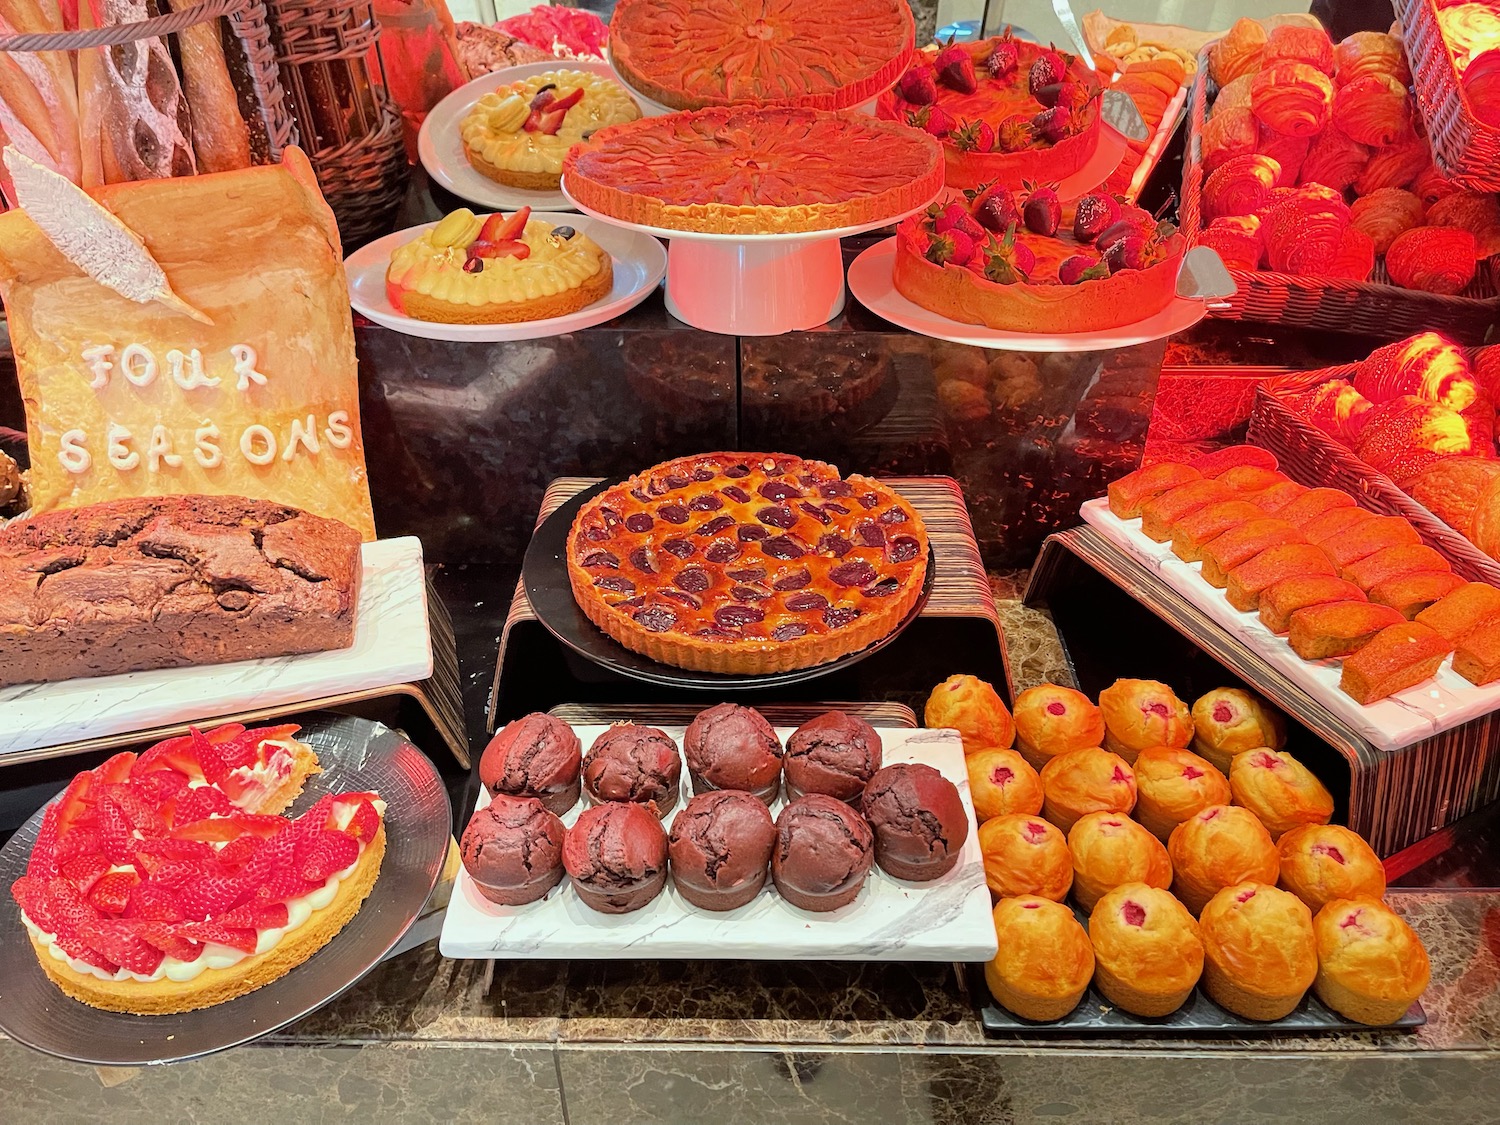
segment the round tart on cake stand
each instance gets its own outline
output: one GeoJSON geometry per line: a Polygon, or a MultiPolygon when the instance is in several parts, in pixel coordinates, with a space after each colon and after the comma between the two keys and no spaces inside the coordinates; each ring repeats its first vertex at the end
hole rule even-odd
{"type": "Polygon", "coordinates": [[[669,240],[666,301],[670,313],[696,328],[725,334],[771,335],[819,326],[841,312],[846,297],[839,238],[884,226],[921,210],[939,194],[943,180],[942,155],[934,138],[903,125],[818,110],[744,107],[679,113],[603,128],[568,154],[562,189],[581,211],[609,223],[669,240]]]}

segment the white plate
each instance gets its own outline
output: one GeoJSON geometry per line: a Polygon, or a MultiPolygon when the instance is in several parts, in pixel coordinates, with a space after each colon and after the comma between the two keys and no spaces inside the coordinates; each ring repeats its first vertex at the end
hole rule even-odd
{"type": "Polygon", "coordinates": [[[430,339],[475,342],[518,341],[561,335],[604,323],[638,305],[658,286],[666,272],[666,250],[657,239],[576,214],[533,211],[533,217],[556,225],[569,224],[596,241],[613,259],[613,284],[610,292],[594,303],[564,316],[505,324],[460,325],[419,320],[402,314],[391,305],[386,292],[385,276],[393,250],[437,225],[431,223],[390,234],[357,250],[344,261],[353,308],[382,326],[413,336],[430,339]]]}
{"type": "Polygon", "coordinates": [[[510,211],[528,205],[535,210],[567,210],[571,205],[559,191],[531,191],[503,185],[482,174],[471,165],[465,154],[459,130],[462,120],[481,97],[500,87],[537,74],[560,69],[580,70],[616,79],[608,64],[596,61],[559,59],[513,66],[484,75],[460,87],[441,100],[424,119],[418,138],[418,156],[425,169],[441,186],[465,199],[487,208],[510,211]]]}
{"type": "MultiPolygon", "coordinates": [[[[440,946],[443,956],[463,958],[692,958],[696,959],[985,961],[994,956],[996,941],[960,738],[953,730],[880,729],[886,764],[919,760],[933,766],[957,786],[971,823],[958,865],[946,875],[927,884],[898,880],[874,866],[854,903],[826,914],[797,909],[777,894],[769,877],[762,892],[746,906],[727,912],[707,911],[687,903],[671,883],[646,907],[624,915],[606,915],[585,907],[566,878],[542,900],[517,907],[501,906],[481,897],[465,870],[460,872],[444,923],[440,946]]],[[[585,748],[608,727],[574,727],[585,748]]],[[[679,810],[690,795],[691,784],[684,766],[679,810]]],[[[582,800],[562,819],[571,826],[585,806],[582,800]]],[[[680,744],[684,727],[661,727],[680,744]]],[[[793,728],[777,728],[784,742],[793,728]]],[[[482,790],[478,806],[488,804],[488,795],[482,790]]]]}
{"type": "Polygon", "coordinates": [[[1175,334],[1196,324],[1205,314],[1206,305],[1202,299],[1177,297],[1163,312],[1132,324],[1094,332],[1050,335],[1003,331],[954,321],[916,305],[896,290],[893,279],[896,239],[892,237],[862,252],[848,270],[849,291],[868,309],[897,326],[934,338],[985,348],[1035,352],[1074,351],[1098,351],[1132,346],[1175,334]]]}

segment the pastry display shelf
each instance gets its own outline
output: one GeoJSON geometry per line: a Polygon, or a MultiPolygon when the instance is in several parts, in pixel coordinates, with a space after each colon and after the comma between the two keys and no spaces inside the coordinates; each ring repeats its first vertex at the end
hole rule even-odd
{"type": "Polygon", "coordinates": [[[1081,689],[1093,696],[1120,676],[1162,679],[1187,699],[1236,680],[1265,697],[1289,718],[1289,750],[1312,769],[1336,796],[1335,820],[1364,835],[1382,858],[1394,855],[1500,796],[1500,714],[1491,713],[1391,750],[1376,749],[1351,723],[1332,712],[1292,678],[1262,658],[1244,639],[1225,629],[1136,558],[1090,526],[1058,533],[1046,539],[1030,577],[1024,601],[1049,609],[1081,689]]]}
{"type": "Polygon", "coordinates": [[[608,223],[668,240],[665,299],[668,311],[679,320],[705,331],[742,336],[769,336],[821,326],[839,315],[847,301],[840,239],[885,227],[925,208],[931,201],[879,220],[853,226],[803,232],[768,234],[707,233],[656,227],[622,221],[578,203],[569,191],[566,176],[561,187],[573,207],[585,214],[608,223]]]}

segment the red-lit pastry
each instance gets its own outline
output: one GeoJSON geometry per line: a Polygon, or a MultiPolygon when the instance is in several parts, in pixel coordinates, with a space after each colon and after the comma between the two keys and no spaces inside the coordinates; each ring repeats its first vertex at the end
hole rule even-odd
{"type": "Polygon", "coordinates": [[[1041,772],[1044,799],[1043,816],[1066,832],[1083,815],[1100,811],[1128,814],[1136,802],[1136,785],[1133,770],[1121,757],[1100,748],[1084,748],[1054,757],[1041,772]]]}
{"type": "Polygon", "coordinates": [[[1060,902],[1065,898],[1072,884],[1072,863],[1064,833],[1054,825],[1038,817],[1013,814],[990,819],[980,825],[977,836],[983,859],[987,884],[994,897],[1001,899],[1017,895],[1034,895],[1060,902]]]}
{"type": "Polygon", "coordinates": [[[1218,479],[1207,478],[1186,484],[1154,497],[1143,505],[1141,531],[1156,542],[1164,542],[1170,539],[1172,530],[1178,520],[1210,504],[1226,502],[1240,494],[1230,484],[1218,479]]]}
{"type": "Polygon", "coordinates": [[[1275,884],[1279,874],[1279,857],[1274,842],[1255,814],[1244,808],[1230,805],[1219,805],[1206,808],[1178,826],[1168,839],[1168,850],[1174,872],[1173,893],[1195,915],[1223,888],[1247,881],[1275,884]]]}
{"type": "Polygon", "coordinates": [[[535,797],[514,797],[501,794],[475,813],[464,832],[460,844],[462,863],[481,895],[497,904],[518,906],[540,899],[563,879],[562,853],[566,832],[561,820],[535,797]]]}
{"type": "Polygon", "coordinates": [[[897,878],[915,881],[932,881],[950,872],[957,863],[969,830],[969,819],[956,786],[933,767],[924,763],[898,763],[881,768],[865,786],[859,808],[875,834],[875,861],[884,871],[897,878]]]}
{"type": "Polygon", "coordinates": [[[1121,813],[1091,813],[1079,819],[1068,833],[1068,845],[1073,867],[1073,897],[1081,909],[1091,911],[1102,896],[1117,887],[1129,883],[1142,883],[1165,890],[1170,887],[1172,876],[1170,861],[1163,843],[1135,821],[1121,813]]]}
{"type": "Polygon", "coordinates": [[[1355,1021],[1371,1025],[1389,1024],[1401,1018],[1427,987],[1431,975],[1429,958],[1421,940],[1408,924],[1377,899],[1355,898],[1335,900],[1321,909],[1314,920],[1318,971],[1313,987],[1318,998],[1330,1008],[1355,1021]]]}
{"type": "Polygon", "coordinates": [[[1445,569],[1413,572],[1387,579],[1372,586],[1369,591],[1369,600],[1394,608],[1410,621],[1415,619],[1419,613],[1464,584],[1460,577],[1445,569]]]}
{"type": "Polygon", "coordinates": [[[1214,220],[1198,234],[1197,244],[1207,246],[1215,250],[1228,268],[1250,270],[1257,269],[1263,255],[1263,246],[1260,220],[1253,216],[1225,216],[1214,220]]]}
{"type": "Polygon", "coordinates": [[[1319,660],[1334,657],[1346,657],[1357,652],[1371,641],[1382,629],[1404,622],[1400,613],[1389,607],[1358,601],[1342,601],[1314,605],[1298,610],[1291,615],[1288,633],[1288,643],[1303,660],[1319,660]]]}
{"type": "Polygon", "coordinates": [[[1434,332],[1426,332],[1380,347],[1356,367],[1353,386],[1373,403],[1384,403],[1406,396],[1414,396],[1455,411],[1465,411],[1479,397],[1480,391],[1464,351],[1451,341],[1434,332]]]}
{"type": "Polygon", "coordinates": [[[612,914],[632,912],[650,903],[665,887],[668,870],[668,840],[659,818],[643,805],[611,801],[585,809],[567,833],[563,849],[563,864],[581,901],[592,910],[612,914]]]}
{"type": "Polygon", "coordinates": [[[1155,496],[1186,483],[1202,478],[1203,474],[1196,468],[1181,463],[1167,462],[1138,469],[1112,482],[1107,489],[1108,506],[1113,515],[1126,520],[1139,518],[1144,504],[1155,496]]]}
{"type": "Polygon", "coordinates": [[[1330,125],[1313,139],[1299,173],[1299,183],[1324,185],[1338,191],[1343,191],[1351,186],[1368,165],[1371,156],[1369,148],[1351,139],[1335,125],[1330,125]]]}
{"type": "Polygon", "coordinates": [[[1263,227],[1268,262],[1274,270],[1295,274],[1318,275],[1326,272],[1339,252],[1344,232],[1350,221],[1349,209],[1340,198],[1327,196],[1315,186],[1298,189],[1295,195],[1273,205],[1264,219],[1263,227]]]}
{"type": "Polygon", "coordinates": [[[1251,75],[1260,69],[1264,50],[1268,35],[1264,27],[1256,21],[1248,18],[1239,18],[1227,32],[1209,46],[1209,70],[1214,82],[1222,87],[1243,76],[1251,75]]]}
{"type": "Polygon", "coordinates": [[[1220,891],[1203,909],[1198,922],[1205,953],[1203,984],[1208,995],[1222,1007],[1244,1018],[1265,1021],[1284,1018],[1296,1008],[1317,975],[1318,963],[1311,912],[1297,896],[1263,883],[1244,882],[1220,891]]]}
{"type": "Polygon", "coordinates": [[[1277,458],[1268,450],[1254,445],[1242,444],[1223,447],[1212,452],[1200,455],[1188,464],[1206,477],[1219,477],[1235,468],[1251,467],[1274,472],[1279,468],[1277,458]]]}
{"type": "Polygon", "coordinates": [[[1341,84],[1354,81],[1371,74],[1385,74],[1404,84],[1410,81],[1411,75],[1400,40],[1389,34],[1373,31],[1359,31],[1348,36],[1335,45],[1333,55],[1335,81],[1341,84]]]}
{"type": "Polygon", "coordinates": [[[1331,380],[1311,390],[1292,397],[1291,401],[1294,409],[1307,418],[1310,423],[1347,445],[1352,445],[1356,440],[1366,418],[1373,405],[1345,380],[1331,380]]]}
{"type": "Polygon", "coordinates": [[[1236,755],[1231,765],[1229,780],[1234,803],[1247,808],[1258,817],[1274,841],[1286,832],[1304,824],[1326,824],[1333,816],[1334,804],[1331,794],[1312,772],[1284,751],[1261,748],[1236,755]]]}
{"type": "Polygon", "coordinates": [[[738,791],[714,791],[694,796],[674,818],[668,842],[671,875],[675,887],[690,904],[713,911],[733,910],[753,900],[765,884],[776,833],[767,805],[750,794],[738,791]]]}
{"type": "Polygon", "coordinates": [[[874,837],[871,828],[862,816],[842,801],[820,794],[810,794],[789,802],[776,818],[777,839],[771,857],[772,875],[779,894],[794,906],[814,912],[830,912],[852,903],[863,886],[873,860],[874,837]]]}
{"type": "Polygon", "coordinates": [[[1176,826],[1211,805],[1226,804],[1230,799],[1230,787],[1224,774],[1207,760],[1185,749],[1165,747],[1142,750],[1134,766],[1137,785],[1137,802],[1132,814],[1141,825],[1163,842],[1167,841],[1176,826]]]}
{"type": "Polygon", "coordinates": [[[1275,634],[1287,633],[1290,627],[1292,615],[1303,608],[1336,602],[1365,600],[1365,593],[1349,580],[1325,575],[1287,578],[1263,591],[1259,603],[1259,616],[1262,623],[1275,634]]]}
{"type": "Polygon", "coordinates": [[[1476,273],[1478,246],[1473,234],[1460,228],[1425,226],[1405,232],[1392,243],[1386,254],[1386,267],[1392,281],[1401,286],[1444,295],[1454,295],[1463,291],[1472,281],[1476,273]]]}
{"type": "Polygon", "coordinates": [[[1317,517],[1339,508],[1353,507],[1356,503],[1348,493],[1336,488],[1312,488],[1277,512],[1277,516],[1300,528],[1317,517]]]}
{"type": "Polygon", "coordinates": [[[1334,97],[1334,87],[1325,73],[1303,62],[1281,62],[1261,70],[1252,82],[1252,111],[1260,122],[1282,134],[1293,136],[1316,136],[1328,122],[1334,97]]]}
{"type": "Polygon", "coordinates": [[[1332,115],[1334,124],[1354,141],[1378,148],[1391,145],[1407,135],[1411,127],[1411,101],[1405,85],[1385,74],[1369,74],[1341,86],[1334,97],[1332,115]]]}
{"type": "Polygon", "coordinates": [[[1328,268],[1328,277],[1360,281],[1367,280],[1375,266],[1376,254],[1374,243],[1368,235],[1351,225],[1344,229],[1338,249],[1328,268]]]}
{"type": "Polygon", "coordinates": [[[1491,623],[1467,632],[1458,643],[1453,662],[1453,670],[1474,685],[1486,685],[1500,678],[1500,625],[1491,623]]]}
{"type": "Polygon", "coordinates": [[[1402,619],[1382,630],[1342,664],[1340,688],[1358,703],[1367,704],[1397,693],[1431,678],[1453,647],[1448,640],[1426,625],[1402,619]]]}
{"type": "Polygon", "coordinates": [[[1159,746],[1186,746],[1192,737],[1193,725],[1190,709],[1166,685],[1154,680],[1119,679],[1100,693],[1099,705],[1105,724],[1104,748],[1130,762],[1144,748],[1159,746]]]}
{"type": "Polygon", "coordinates": [[[1220,536],[1235,528],[1264,517],[1265,512],[1258,506],[1243,499],[1210,506],[1188,515],[1173,529],[1172,546],[1174,554],[1188,562],[1201,560],[1204,549],[1220,536]]]}
{"type": "Polygon", "coordinates": [[[1095,984],[1110,1003],[1136,1015],[1150,1017],[1167,1016],[1183,1005],[1202,974],[1205,955],[1197,921],[1171,893],[1139,883],[1120,886],[1101,898],[1090,915],[1088,927],[1096,958],[1095,984]]]}
{"type": "Polygon", "coordinates": [[[1431,153],[1429,142],[1424,138],[1414,138],[1376,151],[1354,183],[1356,193],[1362,196],[1386,189],[1402,189],[1412,187],[1421,175],[1431,164],[1431,153]]]}
{"type": "Polygon", "coordinates": [[[480,761],[480,780],[492,795],[503,794],[516,797],[536,797],[554,814],[561,815],[571,809],[580,796],[581,743],[569,725],[552,715],[533,713],[511,722],[496,733],[487,746],[480,761]]]}
{"type": "Polygon", "coordinates": [[[1451,643],[1458,643],[1477,629],[1500,621],[1500,589],[1485,583],[1474,582],[1460,587],[1417,615],[1416,621],[1433,629],[1451,643]]]}
{"type": "Polygon", "coordinates": [[[1311,145],[1311,138],[1306,136],[1287,136],[1261,125],[1258,149],[1261,155],[1276,162],[1279,170],[1272,186],[1285,188],[1294,187],[1299,182],[1301,169],[1311,145]]]}
{"type": "Polygon", "coordinates": [[[1427,225],[1460,228],[1469,231],[1476,239],[1478,257],[1485,258],[1500,252],[1500,202],[1493,193],[1464,191],[1451,193],[1433,204],[1426,218],[1427,225]]]}
{"type": "Polygon", "coordinates": [[[1206,582],[1221,589],[1227,586],[1228,572],[1269,548],[1305,541],[1304,533],[1286,521],[1272,516],[1250,521],[1224,533],[1205,546],[1201,554],[1202,567],[1200,573],[1206,582]]]}
{"type": "Polygon", "coordinates": [[[1236,156],[1219,165],[1206,179],[1203,188],[1203,212],[1205,219],[1210,220],[1222,216],[1236,216],[1252,214],[1265,201],[1271,188],[1275,187],[1282,171],[1279,162],[1263,154],[1236,156]]]}
{"type": "Polygon", "coordinates": [[[1012,814],[1038,815],[1042,810],[1043,794],[1040,779],[1035,769],[1015,750],[985,749],[966,756],[965,762],[970,784],[970,793],[977,819],[981,822],[1000,816],[1012,814]]]}
{"type": "Polygon", "coordinates": [[[1044,1021],[1061,1019],[1075,1008],[1083,996],[1094,973],[1095,959],[1089,936],[1067,906],[1043,897],[1025,895],[1003,898],[992,910],[998,941],[998,954],[985,966],[985,981],[996,1002],[1023,1019],[1044,1021]]]}
{"type": "Polygon", "coordinates": [[[961,734],[966,754],[989,748],[1009,748],[1015,739],[1015,726],[1011,715],[995,690],[990,684],[971,675],[955,674],[936,686],[929,695],[924,708],[924,725],[930,728],[953,728],[961,734]]]}
{"type": "Polygon", "coordinates": [[[1338,570],[1322,547],[1304,543],[1271,547],[1229,571],[1227,578],[1226,598],[1234,608],[1243,612],[1258,611],[1260,595],[1267,588],[1284,579],[1298,576],[1335,576],[1338,570]]]}
{"type": "Polygon", "coordinates": [[[1211,173],[1230,159],[1256,153],[1259,145],[1260,126],[1249,105],[1227,107],[1214,113],[1204,124],[1201,140],[1205,173],[1211,173]]]}
{"type": "Polygon", "coordinates": [[[1017,698],[1015,709],[1016,747],[1034,769],[1040,770],[1055,756],[1075,749],[1102,746],[1105,736],[1103,713],[1082,692],[1052,684],[1044,684],[1023,691],[1017,698]]]}
{"type": "Polygon", "coordinates": [[[1282,62],[1304,63],[1327,75],[1334,75],[1334,48],[1327,33],[1322,28],[1295,24],[1284,24],[1269,30],[1258,67],[1264,69],[1282,62]]]}
{"type": "Polygon", "coordinates": [[[1385,894],[1386,878],[1382,863],[1364,839],[1348,828],[1329,824],[1309,824],[1290,829],[1278,842],[1280,865],[1279,886],[1296,895],[1315,913],[1328,903],[1337,899],[1361,897],[1381,898],[1385,894]]]}

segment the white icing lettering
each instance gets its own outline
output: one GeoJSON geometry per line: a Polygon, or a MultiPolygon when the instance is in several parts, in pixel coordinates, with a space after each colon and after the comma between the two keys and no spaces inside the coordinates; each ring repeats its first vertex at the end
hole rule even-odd
{"type": "Polygon", "coordinates": [[[217,442],[221,435],[217,425],[210,423],[195,429],[195,440],[194,457],[203,468],[210,469],[218,467],[223,461],[223,453],[217,442]]]}
{"type": "Polygon", "coordinates": [[[316,416],[309,414],[304,422],[300,419],[292,419],[290,425],[290,433],[287,445],[282,455],[282,460],[289,462],[294,458],[299,444],[305,446],[310,454],[317,456],[320,450],[317,428],[316,416]]]}
{"type": "Polygon", "coordinates": [[[115,354],[115,348],[111,343],[86,347],[82,352],[82,358],[88,365],[92,377],[89,385],[91,389],[99,390],[107,385],[115,354]]]}
{"type": "Polygon", "coordinates": [[[330,445],[338,449],[346,449],[351,446],[353,439],[353,432],[349,422],[349,416],[347,411],[340,410],[331,412],[328,418],[328,424],[324,431],[324,436],[330,445]]]}
{"type": "Polygon", "coordinates": [[[162,463],[173,469],[181,467],[183,461],[182,456],[173,452],[171,438],[165,426],[157,423],[153,428],[148,444],[147,455],[148,471],[153,473],[158,472],[162,463]]]}
{"type": "Polygon", "coordinates": [[[155,380],[158,370],[158,365],[154,353],[149,349],[137,343],[130,343],[125,346],[120,355],[120,370],[127,380],[137,387],[143,388],[148,386],[155,380]]]}
{"type": "Polygon", "coordinates": [[[252,424],[243,431],[240,441],[240,449],[245,458],[253,464],[261,466],[268,465],[276,459],[277,445],[276,437],[270,429],[260,424],[252,424]],[[256,449],[259,441],[260,448],[256,449]]]}
{"type": "Polygon", "coordinates": [[[80,474],[87,472],[91,466],[92,457],[84,445],[88,434],[82,429],[71,429],[62,435],[58,458],[66,472],[80,474]]]}
{"type": "Polygon", "coordinates": [[[126,427],[111,422],[107,432],[108,460],[117,470],[130,471],[140,464],[140,454],[130,449],[127,443],[132,440],[131,431],[126,427]]]}
{"type": "Polygon", "coordinates": [[[234,363],[234,373],[237,377],[237,390],[242,392],[248,390],[252,382],[262,386],[267,384],[266,376],[256,369],[257,354],[254,348],[246,344],[235,344],[230,348],[234,363]]]}
{"type": "Polygon", "coordinates": [[[180,387],[185,390],[191,390],[201,387],[217,387],[221,380],[217,377],[205,377],[201,350],[194,348],[185,356],[181,350],[175,348],[168,351],[165,358],[171,378],[180,387]]]}

